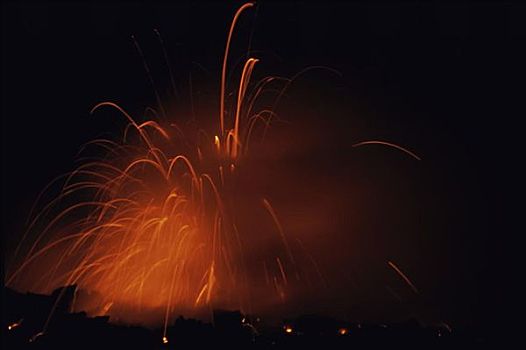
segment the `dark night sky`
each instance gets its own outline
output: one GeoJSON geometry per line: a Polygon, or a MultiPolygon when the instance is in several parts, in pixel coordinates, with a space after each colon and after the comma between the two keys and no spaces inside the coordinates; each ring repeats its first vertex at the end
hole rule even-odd
{"type": "MultiPolygon", "coordinates": [[[[358,285],[363,283],[366,275],[388,273],[364,266],[391,259],[402,265],[422,291],[422,298],[407,308],[478,326],[491,319],[508,292],[499,286],[512,271],[504,261],[504,247],[516,233],[505,216],[515,175],[512,165],[517,163],[518,141],[516,136],[524,110],[519,101],[524,95],[526,51],[526,8],[514,5],[420,5],[406,2],[402,5],[351,3],[283,3],[260,1],[255,18],[253,11],[241,19],[232,62],[246,51],[247,34],[254,30],[250,48],[263,61],[257,69],[264,73],[291,76],[307,66],[322,65],[337,69],[343,77],[315,72],[300,83],[281,113],[297,112],[283,117],[297,124],[320,125],[330,136],[316,151],[326,156],[322,183],[353,173],[349,194],[364,204],[352,214],[337,212],[339,222],[358,221],[362,234],[342,242],[363,248],[350,262],[357,262],[358,285]],[[372,138],[402,143],[422,156],[423,162],[412,162],[395,152],[372,148],[351,151],[350,143],[372,138]],[[311,111],[304,121],[298,115],[303,109],[311,111]]],[[[156,101],[130,36],[134,34],[141,44],[163,97],[169,99],[169,81],[153,29],[158,29],[163,35],[182,101],[189,100],[188,73],[193,73],[194,99],[210,100],[218,88],[224,44],[230,20],[240,1],[227,4],[182,2],[149,4],[114,2],[104,5],[60,1],[51,3],[8,3],[3,7],[2,34],[2,78],[3,236],[8,252],[39,191],[54,177],[72,168],[79,146],[104,132],[114,133],[123,125],[115,118],[89,117],[90,107],[103,100],[115,100],[136,113],[156,101]]],[[[364,299],[373,281],[352,297],[364,299]]],[[[346,244],[330,253],[345,257],[346,244]]],[[[298,169],[305,170],[305,160],[297,159],[298,169]]],[[[374,312],[360,310],[362,316],[373,318],[374,312]]],[[[323,257],[323,243],[314,252],[323,257]]],[[[284,205],[283,215],[293,210],[284,205]]],[[[294,137],[305,139],[301,133],[294,137]]]]}

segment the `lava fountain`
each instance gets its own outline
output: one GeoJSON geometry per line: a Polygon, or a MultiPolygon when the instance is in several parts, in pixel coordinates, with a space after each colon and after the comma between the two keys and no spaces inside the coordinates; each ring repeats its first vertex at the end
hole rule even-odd
{"type": "Polygon", "coordinates": [[[247,3],[239,8],[233,19],[227,41],[221,77],[220,128],[213,135],[201,128],[194,139],[186,136],[182,128],[174,123],[167,124],[154,120],[139,122],[114,102],[101,102],[92,109],[92,114],[103,108],[113,108],[128,120],[121,142],[100,138],[84,146],[102,149],[103,156],[86,162],[70,173],[60,177],[63,184],[59,195],[34,216],[15,254],[20,263],[8,272],[6,283],[18,289],[47,292],[59,286],[75,284],[82,290],[92,291],[98,297],[81,301],[77,308],[90,310],[94,314],[113,314],[113,310],[125,306],[136,311],[164,307],[165,324],[174,312],[225,307],[250,311],[253,289],[264,286],[267,299],[285,300],[291,274],[297,280],[301,280],[301,273],[296,264],[288,241],[269,200],[263,197],[259,198],[259,204],[274,225],[273,235],[282,248],[258,262],[259,268],[245,265],[246,233],[238,231],[235,200],[237,168],[242,167],[252,137],[265,132],[274,113],[269,110],[253,112],[254,103],[265,86],[276,78],[268,77],[255,84],[253,92],[250,88],[251,76],[258,59],[249,57],[244,64],[236,93],[237,100],[231,107],[225,104],[225,89],[229,47],[237,20],[242,13],[255,4],[247,3]],[[225,107],[233,112],[233,120],[225,120],[225,107]]]}
{"type": "MultiPolygon", "coordinates": [[[[91,114],[111,108],[124,117],[127,122],[121,140],[97,139],[85,145],[85,149],[96,149],[97,158],[88,158],[77,169],[59,177],[60,193],[31,217],[6,276],[6,285],[19,290],[47,293],[58,287],[75,284],[80,290],[92,293],[75,301],[75,309],[84,310],[93,315],[110,315],[112,319],[141,320],[153,309],[159,310],[166,328],[174,314],[203,315],[218,307],[239,309],[245,312],[255,312],[271,304],[286,303],[296,289],[305,289],[304,281],[321,278],[314,259],[297,256],[303,251],[286,234],[269,199],[262,194],[255,194],[247,210],[245,201],[240,201],[239,173],[251,170],[243,168],[254,138],[263,139],[275,114],[272,108],[256,111],[256,101],[268,85],[280,81],[284,90],[291,80],[277,77],[267,77],[255,82],[250,79],[259,59],[251,57],[245,61],[232,99],[227,99],[226,83],[229,48],[238,17],[255,5],[249,2],[240,7],[233,18],[226,43],[221,75],[219,126],[215,131],[199,128],[190,132],[182,125],[154,118],[139,122],[116,103],[108,101],[97,104],[91,114]],[[254,237],[254,232],[239,225],[242,213],[248,210],[260,218],[254,222],[266,222],[265,237],[254,237]]],[[[383,142],[366,140],[357,146],[383,142]]],[[[398,148],[416,157],[413,153],[393,144],[383,143],[398,148]]]]}

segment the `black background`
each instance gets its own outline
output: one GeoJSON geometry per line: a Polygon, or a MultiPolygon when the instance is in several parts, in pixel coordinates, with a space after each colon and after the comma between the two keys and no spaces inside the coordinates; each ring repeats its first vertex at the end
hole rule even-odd
{"type": "MultiPolygon", "coordinates": [[[[435,212],[427,214],[427,221],[436,223],[422,240],[438,266],[413,266],[413,271],[427,287],[446,314],[460,313],[459,319],[485,328],[504,312],[503,300],[515,302],[512,292],[514,257],[504,253],[506,246],[521,234],[510,219],[513,193],[518,192],[516,167],[522,162],[521,145],[526,53],[526,8],[520,5],[487,3],[470,4],[406,3],[401,4],[325,2],[260,2],[256,11],[240,21],[239,32],[244,41],[233,54],[237,59],[246,49],[247,33],[252,33],[251,50],[262,59],[262,69],[277,75],[291,76],[307,66],[324,65],[338,70],[343,77],[335,82],[324,80],[324,87],[333,85],[329,92],[315,92],[319,100],[311,99],[318,109],[323,108],[328,130],[340,135],[348,132],[355,141],[371,138],[390,139],[409,146],[424,158],[423,170],[412,177],[424,191],[431,193],[435,212]]],[[[32,204],[41,189],[57,175],[69,170],[81,145],[104,132],[113,132],[121,126],[118,121],[89,117],[90,107],[103,100],[116,100],[135,112],[155,103],[155,98],[130,35],[134,34],[141,45],[163,97],[170,97],[169,84],[161,51],[152,30],[156,27],[163,35],[181,100],[189,99],[189,71],[204,78],[195,78],[193,95],[213,95],[219,85],[219,73],[229,22],[240,2],[227,3],[181,2],[91,4],[79,2],[29,3],[11,2],[3,5],[2,36],[2,165],[3,235],[7,253],[22,228],[32,204]]]]}

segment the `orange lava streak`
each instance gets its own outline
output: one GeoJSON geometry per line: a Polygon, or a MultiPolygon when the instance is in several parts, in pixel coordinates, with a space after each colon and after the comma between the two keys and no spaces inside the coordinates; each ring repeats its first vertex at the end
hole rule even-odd
{"type": "Polygon", "coordinates": [[[388,265],[393,268],[396,273],[405,281],[416,294],[420,294],[418,290],[408,277],[392,262],[390,261],[388,261],[388,265]]]}
{"type": "Polygon", "coordinates": [[[257,59],[251,58],[247,60],[243,69],[238,91],[237,105],[235,119],[235,123],[233,132],[232,137],[233,144],[232,155],[231,155],[233,159],[237,158],[240,145],[239,136],[239,132],[240,112],[244,96],[247,89],[248,83],[249,80],[255,65],[258,61],[257,59]]]}
{"type": "Polygon", "coordinates": [[[352,147],[357,147],[365,145],[372,145],[374,144],[387,146],[392,147],[401,151],[420,161],[421,159],[420,157],[413,152],[403,147],[396,144],[384,141],[374,140],[368,140],[370,141],[365,141],[354,144],[352,147]]]}
{"type": "Polygon", "coordinates": [[[222,68],[221,84],[220,99],[220,124],[221,136],[224,132],[224,110],[225,106],[224,106],[226,78],[226,73],[228,56],[231,39],[234,31],[235,25],[239,17],[243,11],[255,5],[252,3],[246,3],[238,9],[232,21],[226,44],[225,51],[222,68]]]}

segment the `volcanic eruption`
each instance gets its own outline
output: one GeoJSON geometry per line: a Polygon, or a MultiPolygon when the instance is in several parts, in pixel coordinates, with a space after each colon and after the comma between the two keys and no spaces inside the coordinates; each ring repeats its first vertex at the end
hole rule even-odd
{"type": "MultiPolygon", "coordinates": [[[[83,161],[76,169],[57,178],[53,184],[61,186],[59,193],[31,216],[28,227],[19,244],[6,277],[6,284],[18,290],[47,293],[61,286],[77,285],[80,292],[73,307],[77,310],[84,310],[93,315],[110,315],[112,319],[130,322],[143,322],[150,317],[167,326],[174,315],[183,314],[205,317],[215,308],[238,309],[248,313],[260,312],[272,305],[287,303],[298,289],[304,291],[324,279],[315,261],[301,245],[301,241],[288,237],[271,200],[251,184],[251,178],[258,176],[249,161],[254,151],[253,144],[263,145],[271,123],[277,116],[272,104],[260,108],[259,99],[266,90],[279,86],[278,101],[292,79],[270,76],[253,82],[252,75],[259,61],[257,57],[247,57],[239,74],[234,76],[236,90],[227,92],[227,78],[229,51],[238,18],[253,7],[254,3],[246,3],[237,10],[228,33],[222,67],[218,113],[209,117],[218,119],[218,126],[200,125],[175,118],[158,118],[155,109],[149,109],[143,116],[133,116],[122,106],[112,101],[99,102],[90,112],[95,115],[103,110],[112,110],[127,122],[119,139],[95,139],[82,147],[83,161]]],[[[419,160],[414,153],[392,143],[372,140],[359,143],[354,146],[379,144],[396,148],[419,160]]]]}

